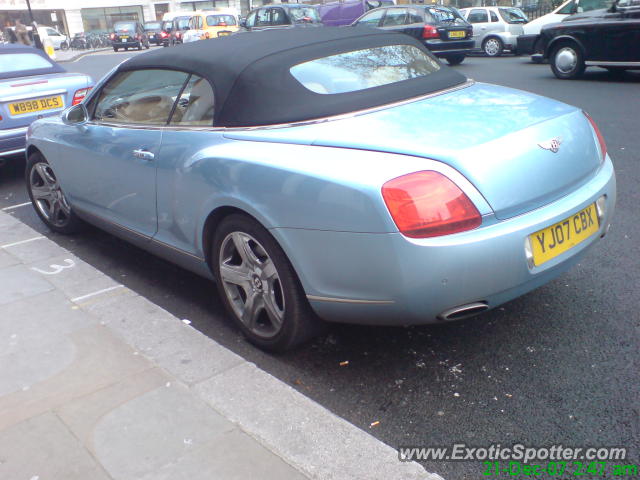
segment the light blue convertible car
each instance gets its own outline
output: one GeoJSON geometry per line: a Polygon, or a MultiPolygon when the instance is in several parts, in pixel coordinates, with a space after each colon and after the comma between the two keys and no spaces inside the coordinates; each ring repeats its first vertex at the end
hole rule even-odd
{"type": "Polygon", "coordinates": [[[419,42],[406,35],[366,29],[323,29],[270,31],[212,39],[136,56],[110,72],[81,104],[66,110],[61,117],[42,119],[32,125],[28,135],[26,180],[36,211],[50,229],[74,233],[86,220],[206,277],[213,278],[229,311],[249,340],[268,351],[287,350],[313,335],[327,321],[383,325],[422,324],[460,319],[493,308],[550,281],[578,261],[607,232],[616,200],[615,175],[603,138],[593,120],[580,109],[525,92],[472,81],[436,60],[419,42]]]}

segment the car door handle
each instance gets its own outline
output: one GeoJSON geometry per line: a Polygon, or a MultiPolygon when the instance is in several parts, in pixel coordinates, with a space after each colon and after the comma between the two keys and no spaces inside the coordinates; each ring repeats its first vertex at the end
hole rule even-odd
{"type": "Polygon", "coordinates": [[[136,149],[132,152],[134,157],[142,159],[152,161],[155,157],[155,155],[151,152],[148,151],[142,148],[138,149],[136,149]]]}

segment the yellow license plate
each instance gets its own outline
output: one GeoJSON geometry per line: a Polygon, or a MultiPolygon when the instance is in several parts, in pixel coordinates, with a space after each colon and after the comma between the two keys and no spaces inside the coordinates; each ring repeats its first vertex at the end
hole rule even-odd
{"type": "Polygon", "coordinates": [[[123,39],[127,39],[130,37],[127,35],[121,35],[120,38],[123,39]]]}
{"type": "Polygon", "coordinates": [[[567,251],[596,233],[599,229],[599,223],[595,203],[591,205],[560,222],[539,231],[529,236],[529,240],[531,244],[534,264],[538,266],[567,251]]]}
{"type": "Polygon", "coordinates": [[[64,107],[63,99],[59,94],[58,96],[54,96],[22,101],[9,104],[9,111],[12,116],[25,114],[40,111],[56,109],[64,107]]]}
{"type": "Polygon", "coordinates": [[[466,32],[464,31],[450,31],[448,36],[450,37],[448,38],[464,38],[466,34],[466,32]]]}
{"type": "Polygon", "coordinates": [[[222,36],[228,36],[232,33],[229,31],[221,31],[217,33],[218,38],[219,37],[222,36]]]}

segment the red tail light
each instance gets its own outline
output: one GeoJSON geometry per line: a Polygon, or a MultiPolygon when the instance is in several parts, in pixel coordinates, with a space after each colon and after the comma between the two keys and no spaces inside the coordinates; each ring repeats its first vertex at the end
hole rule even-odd
{"type": "Polygon", "coordinates": [[[176,35],[177,38],[181,38],[181,36],[182,36],[180,32],[177,32],[176,35]]]}
{"type": "Polygon", "coordinates": [[[227,23],[225,22],[222,22],[218,23],[218,26],[221,26],[226,27],[227,25],[227,23]]]}
{"type": "Polygon", "coordinates": [[[162,38],[166,38],[168,35],[167,33],[163,31],[164,32],[160,32],[162,33],[160,34],[162,38]]]}
{"type": "Polygon", "coordinates": [[[88,87],[86,88],[80,89],[75,92],[72,102],[72,105],[76,105],[82,102],[82,101],[86,96],[88,94],[92,87],[88,87]]]}
{"type": "Polygon", "coordinates": [[[115,33],[111,33],[110,36],[111,40],[114,40],[116,37],[115,33]]]}
{"type": "Polygon", "coordinates": [[[607,153],[607,149],[605,141],[597,125],[591,116],[587,112],[583,111],[584,114],[589,121],[593,129],[596,134],[599,144],[602,157],[603,162],[607,153]]]}
{"type": "Polygon", "coordinates": [[[141,38],[141,35],[137,34],[139,35],[136,35],[136,39],[139,40],[141,40],[142,36],[141,38]]]}
{"type": "Polygon", "coordinates": [[[422,38],[424,39],[428,39],[439,38],[439,34],[436,28],[436,27],[429,25],[425,25],[423,29],[422,38]]]}
{"type": "Polygon", "coordinates": [[[423,238],[447,235],[477,228],[481,223],[481,217],[477,209],[464,192],[448,178],[436,171],[422,171],[395,178],[385,183],[382,188],[382,195],[389,211],[400,232],[406,236],[413,238],[423,238]]]}

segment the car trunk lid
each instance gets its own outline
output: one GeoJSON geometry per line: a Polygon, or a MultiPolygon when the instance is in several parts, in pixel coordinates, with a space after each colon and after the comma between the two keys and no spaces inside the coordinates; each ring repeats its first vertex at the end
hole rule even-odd
{"type": "Polygon", "coordinates": [[[74,73],[55,73],[51,74],[13,78],[0,80],[0,115],[2,119],[0,123],[0,129],[16,128],[30,124],[35,118],[55,114],[71,105],[74,93],[78,90],[89,86],[91,80],[86,75],[74,73]]]}
{"type": "Polygon", "coordinates": [[[487,84],[476,84],[451,92],[341,120],[299,127],[226,133],[229,138],[265,141],[277,141],[390,152],[430,158],[449,164],[471,181],[489,203],[499,219],[506,219],[548,204],[572,191],[591,177],[600,166],[600,156],[591,126],[580,110],[553,100],[525,92],[487,84]],[[559,150],[553,152],[550,145],[553,140],[559,143],[559,150]]]}

